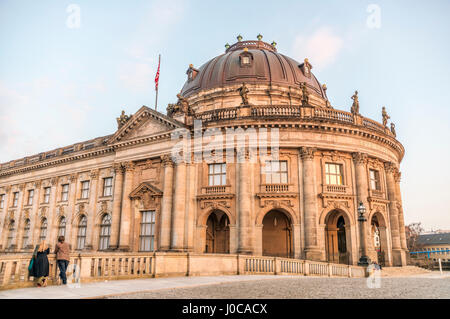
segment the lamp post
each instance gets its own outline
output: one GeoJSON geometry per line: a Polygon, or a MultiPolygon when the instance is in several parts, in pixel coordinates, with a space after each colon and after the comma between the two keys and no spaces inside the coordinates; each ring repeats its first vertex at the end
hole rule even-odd
{"type": "Polygon", "coordinates": [[[366,209],[362,202],[361,201],[357,209],[358,213],[359,213],[358,220],[360,228],[360,240],[361,254],[360,258],[358,262],[358,266],[368,267],[369,265],[370,260],[367,256],[366,242],[365,229],[365,224],[364,224],[367,220],[365,216],[366,209]]]}

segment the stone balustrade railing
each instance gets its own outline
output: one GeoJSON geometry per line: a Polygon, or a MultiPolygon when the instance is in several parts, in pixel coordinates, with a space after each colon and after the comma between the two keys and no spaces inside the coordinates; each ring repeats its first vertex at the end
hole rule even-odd
{"type": "MultiPolygon", "coordinates": [[[[364,277],[367,271],[362,267],[287,258],[225,254],[168,253],[161,252],[149,253],[104,252],[100,253],[72,254],[67,274],[69,284],[81,284],[87,282],[109,280],[171,276],[208,275],[273,274],[288,274],[351,277],[364,277]]],[[[33,278],[28,276],[28,267],[30,260],[30,255],[19,254],[21,255],[0,255],[0,289],[4,289],[33,286],[33,278]]],[[[59,270],[54,255],[49,255],[49,284],[55,284],[58,279],[59,270]]]]}
{"type": "MultiPolygon", "coordinates": [[[[323,121],[328,120],[365,127],[365,128],[389,135],[393,135],[388,128],[377,122],[367,118],[344,111],[330,108],[292,105],[266,105],[260,106],[251,104],[249,112],[245,111],[243,107],[226,108],[211,110],[196,114],[196,118],[206,123],[211,122],[243,118],[260,117],[276,118],[285,117],[287,118],[292,117],[302,119],[323,121]]],[[[75,144],[71,146],[25,158],[0,164],[0,171],[35,163],[46,160],[53,157],[57,158],[70,153],[75,153],[78,151],[87,150],[102,145],[108,137],[102,137],[91,141],[75,144]]]]}
{"type": "Polygon", "coordinates": [[[242,107],[227,108],[212,110],[197,114],[197,118],[204,122],[208,122],[251,117],[291,117],[304,118],[310,120],[330,120],[343,123],[361,126],[378,132],[392,135],[389,129],[383,126],[382,124],[370,119],[344,111],[331,108],[290,105],[250,105],[250,113],[242,112],[241,114],[242,107]]]}
{"type": "Polygon", "coordinates": [[[263,273],[272,274],[293,274],[306,275],[346,277],[366,277],[366,270],[362,267],[350,265],[336,264],[315,261],[294,259],[287,258],[271,257],[250,256],[246,257],[240,257],[245,259],[245,267],[244,272],[247,274],[259,274],[263,273]]]}
{"type": "Polygon", "coordinates": [[[287,184],[264,184],[262,185],[261,186],[262,190],[261,190],[262,192],[273,193],[279,193],[288,192],[289,190],[289,185],[287,184]]]}

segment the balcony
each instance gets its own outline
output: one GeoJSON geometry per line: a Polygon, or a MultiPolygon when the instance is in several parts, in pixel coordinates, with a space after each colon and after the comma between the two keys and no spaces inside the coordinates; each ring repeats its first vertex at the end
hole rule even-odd
{"type": "Polygon", "coordinates": [[[264,184],[262,185],[261,186],[261,192],[266,193],[280,193],[289,192],[289,184],[264,184]]]}
{"type": "Polygon", "coordinates": [[[323,188],[323,192],[326,193],[341,193],[345,194],[347,191],[348,186],[344,185],[324,185],[323,188]]]}
{"type": "Polygon", "coordinates": [[[221,186],[211,186],[203,187],[203,194],[216,194],[227,193],[227,186],[225,185],[221,186]]]}

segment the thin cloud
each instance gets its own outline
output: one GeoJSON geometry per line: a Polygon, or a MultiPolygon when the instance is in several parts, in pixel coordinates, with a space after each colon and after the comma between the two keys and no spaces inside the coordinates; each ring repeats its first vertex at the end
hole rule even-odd
{"type": "Polygon", "coordinates": [[[297,60],[302,61],[306,57],[309,59],[313,66],[317,67],[318,69],[322,69],[330,65],[335,61],[343,46],[343,38],[335,34],[331,28],[327,27],[321,27],[308,37],[300,35],[295,38],[293,46],[293,55],[297,60]]]}

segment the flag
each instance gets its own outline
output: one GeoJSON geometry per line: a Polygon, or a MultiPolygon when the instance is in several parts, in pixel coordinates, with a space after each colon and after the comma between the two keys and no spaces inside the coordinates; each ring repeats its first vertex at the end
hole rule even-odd
{"type": "Polygon", "coordinates": [[[159,78],[160,70],[160,57],[159,60],[157,72],[155,78],[155,91],[158,91],[159,78]]]}

